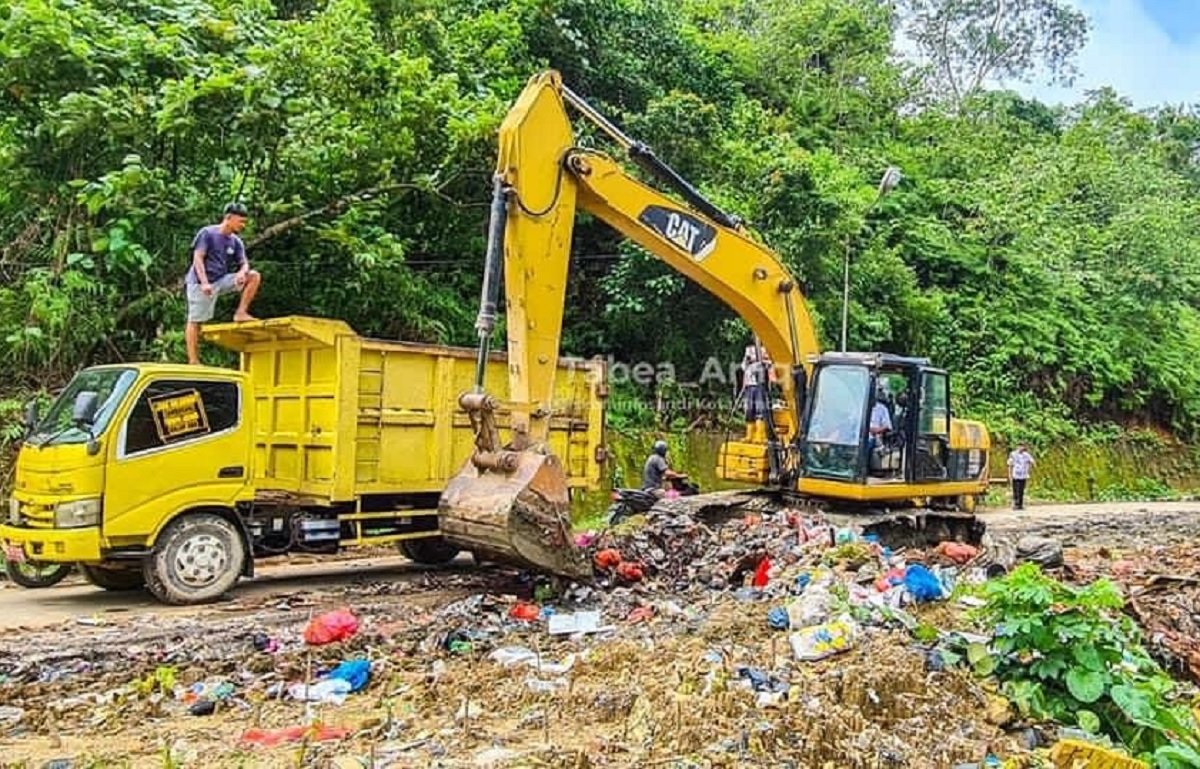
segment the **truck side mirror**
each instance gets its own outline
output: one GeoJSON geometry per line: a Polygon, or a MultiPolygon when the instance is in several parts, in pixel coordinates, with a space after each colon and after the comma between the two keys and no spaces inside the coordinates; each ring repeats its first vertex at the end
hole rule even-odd
{"type": "Polygon", "coordinates": [[[90,429],[94,423],[99,404],[99,395],[94,391],[82,391],[77,395],[73,406],[72,421],[77,427],[90,429]]]}
{"type": "Polygon", "coordinates": [[[39,420],[39,413],[37,399],[31,399],[25,406],[23,421],[24,423],[26,437],[32,434],[39,420]]]}

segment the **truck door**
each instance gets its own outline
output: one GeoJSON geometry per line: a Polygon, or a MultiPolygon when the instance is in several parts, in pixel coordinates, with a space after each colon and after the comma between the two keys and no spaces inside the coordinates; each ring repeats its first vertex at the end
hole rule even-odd
{"type": "Polygon", "coordinates": [[[244,383],[234,380],[167,377],[152,380],[141,389],[107,450],[108,464],[104,498],[103,535],[109,538],[147,538],[179,511],[202,506],[230,507],[236,502],[251,498],[251,425],[244,409],[244,383]]]}

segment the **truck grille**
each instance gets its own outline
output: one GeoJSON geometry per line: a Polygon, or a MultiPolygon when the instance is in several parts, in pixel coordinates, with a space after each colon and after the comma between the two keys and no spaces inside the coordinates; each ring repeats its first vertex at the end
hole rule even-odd
{"type": "Polygon", "coordinates": [[[32,528],[54,528],[54,505],[38,504],[26,501],[20,501],[20,507],[21,519],[20,524],[32,528]]]}

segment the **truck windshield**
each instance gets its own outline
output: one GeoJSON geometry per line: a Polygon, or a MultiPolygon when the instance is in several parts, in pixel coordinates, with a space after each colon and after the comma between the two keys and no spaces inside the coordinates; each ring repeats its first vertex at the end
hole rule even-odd
{"type": "Polygon", "coordinates": [[[137,377],[136,370],[125,368],[96,368],[79,372],[54,402],[47,413],[39,422],[28,442],[37,446],[84,443],[93,435],[101,435],[106,429],[116,410],[137,377]],[[74,426],[72,420],[75,400],[78,394],[87,391],[97,392],[99,404],[91,434],[74,426]]]}

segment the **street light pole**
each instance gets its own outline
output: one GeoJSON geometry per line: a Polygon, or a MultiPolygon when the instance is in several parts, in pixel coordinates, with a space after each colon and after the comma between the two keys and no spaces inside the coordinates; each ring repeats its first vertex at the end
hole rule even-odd
{"type": "MultiPolygon", "coordinates": [[[[841,330],[841,352],[847,352],[848,324],[849,284],[851,246],[853,235],[847,235],[845,243],[841,330]]],[[[901,172],[896,166],[889,166],[882,175],[878,188],[876,197],[864,214],[864,219],[884,197],[894,190],[899,184],[903,177],[901,172]]]]}

